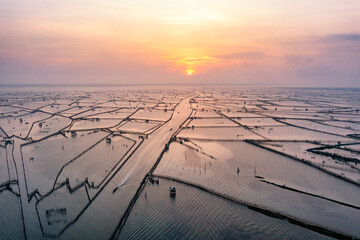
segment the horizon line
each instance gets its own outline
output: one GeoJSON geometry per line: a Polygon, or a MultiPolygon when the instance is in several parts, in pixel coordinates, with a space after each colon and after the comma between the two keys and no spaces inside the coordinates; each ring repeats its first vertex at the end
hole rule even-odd
{"type": "Polygon", "coordinates": [[[85,84],[87,83],[81,84],[48,84],[35,83],[31,84],[0,84],[0,88],[5,88],[12,87],[16,88],[27,87],[118,87],[125,86],[123,87],[140,86],[225,86],[223,87],[230,86],[255,87],[266,88],[273,88],[296,89],[351,89],[355,90],[356,89],[360,89],[360,87],[320,87],[312,86],[307,87],[307,86],[302,87],[296,86],[274,86],[268,85],[266,86],[262,85],[260,86],[256,84],[203,84],[197,83],[199,84],[171,83],[167,84],[161,83],[155,83],[133,84],[113,84],[109,83],[101,84],[85,84]]]}

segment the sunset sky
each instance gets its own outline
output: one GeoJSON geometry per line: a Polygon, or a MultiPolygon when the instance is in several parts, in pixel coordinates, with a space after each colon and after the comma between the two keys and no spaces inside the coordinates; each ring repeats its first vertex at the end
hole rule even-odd
{"type": "Polygon", "coordinates": [[[116,0],[102,1],[80,0],[2,0],[0,4],[0,84],[191,84],[228,84],[272,86],[356,87],[360,87],[360,0],[355,0],[212,0],[136,0],[126,1],[116,0]]]}

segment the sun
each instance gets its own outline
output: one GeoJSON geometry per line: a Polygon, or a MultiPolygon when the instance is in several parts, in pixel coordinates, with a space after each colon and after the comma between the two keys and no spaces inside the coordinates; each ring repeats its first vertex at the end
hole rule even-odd
{"type": "Polygon", "coordinates": [[[192,75],[194,72],[194,70],[189,69],[187,70],[186,71],[186,72],[188,75],[192,75]]]}

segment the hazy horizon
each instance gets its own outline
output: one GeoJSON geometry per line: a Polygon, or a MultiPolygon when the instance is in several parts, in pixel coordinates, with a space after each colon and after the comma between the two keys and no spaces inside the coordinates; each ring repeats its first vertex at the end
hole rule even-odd
{"type": "Polygon", "coordinates": [[[277,87],[360,87],[360,2],[355,0],[287,1],[283,0],[269,1],[202,0],[177,2],[164,0],[153,1],[137,0],[129,2],[113,1],[44,1],[4,0],[0,6],[0,85],[32,85],[36,84],[57,85],[232,85],[243,85],[277,87]]]}

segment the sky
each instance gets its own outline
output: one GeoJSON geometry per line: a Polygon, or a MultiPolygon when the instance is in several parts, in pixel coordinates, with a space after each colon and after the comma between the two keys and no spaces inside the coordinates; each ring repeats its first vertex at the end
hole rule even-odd
{"type": "Polygon", "coordinates": [[[81,0],[1,0],[0,7],[0,84],[221,84],[266,86],[309,87],[360,87],[360,0],[354,0],[164,0],[111,0],[103,1],[81,0]]]}

